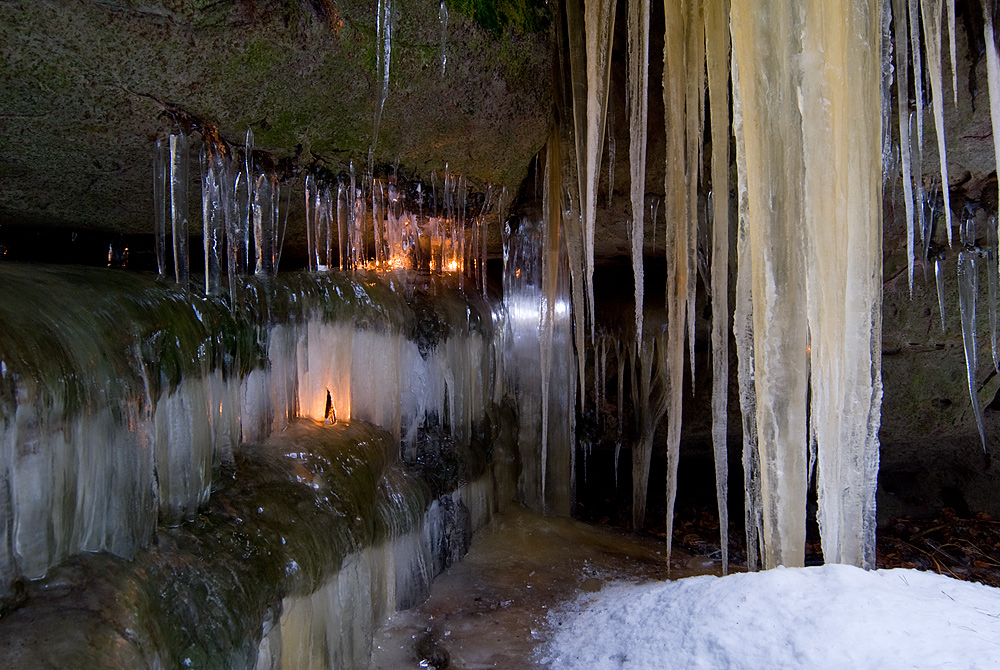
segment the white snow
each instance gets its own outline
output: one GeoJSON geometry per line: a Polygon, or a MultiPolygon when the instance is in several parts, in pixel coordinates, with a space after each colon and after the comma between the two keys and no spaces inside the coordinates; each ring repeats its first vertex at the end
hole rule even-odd
{"type": "Polygon", "coordinates": [[[554,669],[579,669],[748,668],[878,668],[882,670],[909,668],[1000,668],[1000,589],[961,581],[931,573],[903,569],[868,571],[846,565],[828,565],[820,567],[786,568],[721,577],[705,576],[642,585],[614,584],[595,594],[585,594],[568,608],[550,613],[551,641],[540,650],[541,661],[554,669]]]}

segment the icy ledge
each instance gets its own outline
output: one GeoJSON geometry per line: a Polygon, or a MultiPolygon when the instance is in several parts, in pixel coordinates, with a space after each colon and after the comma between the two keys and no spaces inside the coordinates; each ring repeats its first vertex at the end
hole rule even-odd
{"type": "Polygon", "coordinates": [[[955,580],[935,574],[903,569],[867,571],[841,564],[820,567],[780,569],[723,577],[696,577],[670,582],[639,585],[620,584],[586,596],[572,606],[550,615],[553,640],[542,652],[553,670],[587,668],[591,670],[615,669],[710,668],[748,669],[771,668],[802,669],[867,668],[993,668],[1000,657],[1000,589],[955,580]]]}
{"type": "MultiPolygon", "coordinates": [[[[514,496],[513,445],[509,435],[496,433],[490,446],[493,460],[455,450],[450,454],[455,472],[450,480],[404,465],[394,458],[395,442],[386,431],[361,421],[329,425],[302,419],[263,444],[247,446],[236,455],[234,467],[223,474],[207,506],[192,520],[175,527],[160,526],[155,544],[128,562],[103,553],[75,556],[52,570],[46,578],[23,586],[22,603],[0,618],[0,666],[7,668],[255,668],[259,670],[365,667],[370,657],[373,631],[387,615],[424,599],[432,577],[464,554],[473,531],[488,521],[495,509],[514,496]]],[[[486,450],[485,440],[473,452],[486,450]]]]}

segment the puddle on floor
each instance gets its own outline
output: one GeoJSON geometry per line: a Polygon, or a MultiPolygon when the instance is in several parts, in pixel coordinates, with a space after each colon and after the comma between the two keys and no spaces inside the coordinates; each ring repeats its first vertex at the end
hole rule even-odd
{"type": "MultiPolygon", "coordinates": [[[[490,668],[523,669],[544,667],[535,661],[536,648],[547,639],[547,611],[575,598],[583,591],[599,591],[606,582],[621,580],[636,582],[668,578],[663,541],[626,534],[614,529],[592,526],[572,519],[544,517],[517,506],[501,514],[475,536],[468,556],[435,579],[429,599],[417,608],[395,614],[376,634],[371,670],[396,670],[424,668],[475,670],[490,668]]],[[[671,577],[678,578],[701,574],[722,574],[719,562],[674,550],[671,577]]]]}

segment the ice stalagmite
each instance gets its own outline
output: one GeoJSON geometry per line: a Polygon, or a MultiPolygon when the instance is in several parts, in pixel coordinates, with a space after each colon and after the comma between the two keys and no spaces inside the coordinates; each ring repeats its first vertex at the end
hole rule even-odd
{"type": "MultiPolygon", "coordinates": [[[[602,154],[610,78],[611,50],[617,0],[585,0],[586,66],[587,79],[586,132],[586,171],[583,214],[587,289],[589,312],[593,318],[594,308],[593,276],[594,268],[594,241],[596,218],[597,189],[599,178],[600,161],[602,154]]],[[[593,340],[595,326],[591,318],[591,335],[593,340]]]]}
{"type": "Polygon", "coordinates": [[[876,484],[878,458],[877,420],[872,433],[871,417],[880,411],[880,372],[872,353],[881,348],[881,332],[874,329],[873,312],[880,309],[882,277],[881,218],[882,159],[880,145],[882,131],[880,89],[882,64],[878,52],[882,24],[879,4],[856,0],[814,0],[806,9],[802,48],[803,61],[811,65],[803,74],[800,88],[804,165],[804,202],[806,242],[810,384],[810,421],[817,452],[818,521],[825,561],[874,567],[875,515],[868,496],[876,484]]]}
{"type": "MultiPolygon", "coordinates": [[[[804,208],[801,178],[804,168],[800,131],[802,124],[799,107],[800,70],[792,64],[804,62],[799,52],[800,6],[790,0],[733,0],[732,9],[733,48],[739,72],[748,201],[748,228],[752,262],[752,278],[755,389],[763,526],[764,567],[803,565],[805,534],[808,345],[805,254],[808,245],[802,221],[804,208]]],[[[877,137],[872,146],[879,148],[877,137]]]]}
{"type": "Polygon", "coordinates": [[[635,315],[635,340],[638,346],[642,346],[644,281],[643,264],[644,215],[644,197],[645,191],[648,71],[649,61],[649,23],[650,5],[649,0],[629,0],[628,11],[629,20],[628,67],[630,140],[629,155],[631,174],[631,184],[630,188],[632,213],[631,238],[631,249],[634,283],[635,315]]]}
{"type": "Polygon", "coordinates": [[[727,424],[729,372],[728,308],[729,198],[728,172],[729,168],[729,115],[728,80],[729,49],[728,0],[707,0],[705,8],[705,37],[712,140],[711,160],[713,212],[712,230],[713,238],[711,261],[712,347],[713,366],[712,429],[720,526],[720,542],[724,575],[728,570],[728,479],[727,424]]]}
{"type": "Polygon", "coordinates": [[[909,51],[908,46],[907,15],[905,0],[892,0],[893,19],[895,23],[895,64],[897,88],[897,108],[899,135],[899,145],[901,160],[901,174],[904,193],[904,203],[906,220],[907,248],[907,265],[909,289],[912,296],[915,253],[914,244],[914,216],[913,174],[911,164],[911,144],[909,132],[909,84],[908,73],[909,51]]]}
{"type": "Polygon", "coordinates": [[[944,200],[946,233],[949,246],[952,242],[952,219],[951,215],[949,179],[944,122],[941,38],[941,28],[942,0],[921,0],[921,10],[924,32],[924,45],[926,49],[932,96],[932,104],[937,140],[942,192],[944,200]]]}

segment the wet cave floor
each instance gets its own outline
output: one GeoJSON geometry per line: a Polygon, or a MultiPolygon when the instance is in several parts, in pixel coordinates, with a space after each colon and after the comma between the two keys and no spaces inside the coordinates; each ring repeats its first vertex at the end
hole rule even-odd
{"type": "MultiPolygon", "coordinates": [[[[582,593],[599,591],[607,581],[641,582],[668,578],[664,542],[654,536],[633,535],[619,529],[591,525],[574,519],[543,517],[517,505],[497,516],[491,524],[477,533],[468,554],[434,581],[429,599],[418,607],[395,615],[377,632],[371,670],[418,668],[477,670],[487,668],[541,668],[536,651],[547,639],[549,609],[572,601],[582,593]]],[[[717,561],[680,550],[673,553],[670,577],[720,573],[717,561]]]]}
{"type": "MultiPolygon", "coordinates": [[[[395,670],[415,668],[478,670],[488,668],[541,668],[538,651],[548,638],[548,612],[612,581],[641,582],[668,578],[662,526],[638,535],[612,525],[595,525],[573,519],[544,517],[515,505],[475,535],[469,554],[435,580],[428,601],[413,609],[395,614],[376,634],[371,670],[395,670]]],[[[891,520],[878,530],[878,567],[926,569],[959,579],[1000,587],[1000,523],[985,514],[961,515],[949,508],[930,518],[899,517],[891,520]]],[[[718,555],[718,522],[714,509],[695,507],[679,507],[675,523],[670,578],[722,573],[718,555]]],[[[746,570],[741,534],[733,527],[730,544],[731,572],[746,570]]],[[[819,563],[822,559],[817,546],[807,546],[807,563],[819,563]]]]}

